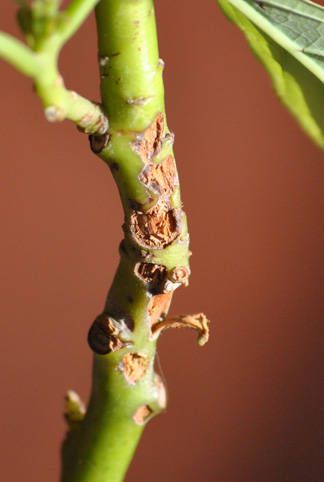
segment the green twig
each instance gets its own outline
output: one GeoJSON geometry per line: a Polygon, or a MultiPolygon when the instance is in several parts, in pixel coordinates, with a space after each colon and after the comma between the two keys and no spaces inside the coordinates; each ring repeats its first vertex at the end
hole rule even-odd
{"type": "Polygon", "coordinates": [[[48,121],[53,122],[59,122],[68,119],[72,121],[85,132],[97,135],[100,135],[106,132],[108,127],[108,120],[99,104],[94,103],[86,99],[75,92],[66,89],[63,79],[56,68],[55,52],[53,56],[50,52],[42,56],[43,67],[34,78],[36,91],[41,99],[45,109],[45,115],[48,121]]]}
{"type": "Polygon", "coordinates": [[[8,34],[4,32],[0,32],[0,57],[7,61],[10,64],[26,76],[33,77],[40,71],[41,67],[40,63],[37,57],[32,50],[17,39],[8,34]]]}
{"type": "Polygon", "coordinates": [[[64,43],[69,39],[85,19],[99,0],[75,0],[62,12],[57,12],[59,2],[33,2],[30,8],[26,5],[22,5],[20,12],[20,24],[32,48],[25,45],[18,40],[4,32],[0,32],[0,57],[5,60],[22,73],[32,78],[35,84],[35,89],[44,106],[46,119],[52,122],[57,122],[67,119],[71,120],[84,132],[96,135],[103,135],[108,130],[108,120],[100,105],[90,101],[73,91],[66,89],[64,81],[57,68],[59,52],[64,43]]]}
{"type": "Polygon", "coordinates": [[[60,48],[69,40],[79,28],[99,1],[100,0],[73,0],[65,10],[60,14],[61,20],[59,26],[57,30],[58,40],[58,44],[60,48]]]}

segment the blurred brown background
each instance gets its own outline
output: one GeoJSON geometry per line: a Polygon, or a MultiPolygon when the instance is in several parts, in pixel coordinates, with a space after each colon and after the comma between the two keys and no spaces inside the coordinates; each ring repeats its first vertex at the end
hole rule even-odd
{"type": "MultiPolygon", "coordinates": [[[[205,312],[211,319],[211,341],[203,348],[198,347],[192,331],[167,331],[159,341],[159,357],[169,392],[168,410],[148,424],[126,481],[177,482],[324,482],[323,351],[324,325],[324,158],[276,99],[265,73],[250,53],[242,36],[222,15],[214,0],[194,1],[156,1],[161,56],[165,62],[166,101],[169,127],[177,134],[175,147],[185,208],[189,218],[193,255],[190,287],[177,291],[171,314],[205,312]]],[[[1,380],[0,414],[1,420],[1,481],[30,482],[58,481],[59,471],[59,448],[65,429],[62,417],[64,391],[72,388],[88,399],[92,356],[85,340],[90,323],[101,310],[118,261],[118,245],[122,235],[122,213],[116,189],[108,168],[89,151],[87,138],[78,133],[73,124],[50,125],[45,121],[39,100],[33,95],[31,82],[0,61],[1,148],[1,380]]],[[[67,85],[94,100],[99,100],[94,20],[90,19],[64,50],[60,65],[67,85]]],[[[14,19],[15,4],[7,0],[2,5],[0,29],[17,34],[14,19]]]]}

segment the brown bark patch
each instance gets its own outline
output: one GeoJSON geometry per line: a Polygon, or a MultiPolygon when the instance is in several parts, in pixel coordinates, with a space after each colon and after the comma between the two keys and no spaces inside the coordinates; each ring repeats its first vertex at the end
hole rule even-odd
{"type": "Polygon", "coordinates": [[[139,353],[126,353],[122,359],[123,372],[126,379],[129,383],[135,383],[144,377],[150,365],[150,361],[146,355],[139,353]]]}
{"type": "Polygon", "coordinates": [[[148,304],[148,315],[151,321],[151,325],[153,326],[166,316],[168,312],[172,297],[172,292],[156,295],[151,298],[148,304]]]}
{"type": "Polygon", "coordinates": [[[122,341],[119,337],[121,330],[116,324],[116,323],[112,318],[105,314],[101,314],[95,320],[90,328],[88,335],[88,343],[91,349],[96,353],[102,355],[110,353],[118,350],[126,346],[128,346],[132,343],[122,341]]]}
{"type": "Polygon", "coordinates": [[[153,412],[153,410],[147,405],[143,405],[139,407],[138,407],[133,418],[134,418],[135,423],[139,425],[144,424],[153,412]]]}
{"type": "Polygon", "coordinates": [[[167,268],[164,266],[151,263],[138,263],[135,267],[135,274],[141,279],[150,285],[148,291],[153,292],[159,291],[159,288],[163,286],[167,275],[167,268]]]}
{"type": "Polygon", "coordinates": [[[177,179],[173,157],[170,155],[162,162],[157,164],[153,163],[148,164],[143,170],[139,176],[140,181],[144,184],[151,190],[161,195],[168,193],[169,197],[173,193],[175,184],[178,182],[177,179]]]}
{"type": "Polygon", "coordinates": [[[180,235],[182,227],[181,214],[181,209],[177,209],[173,206],[171,198],[178,181],[174,160],[172,155],[168,155],[162,162],[154,164],[153,159],[161,149],[162,144],[165,140],[164,133],[164,119],[162,114],[160,113],[142,135],[140,142],[134,143],[134,148],[139,154],[144,164],[142,171],[139,175],[139,179],[142,184],[147,187],[148,195],[148,202],[156,201],[154,206],[150,209],[140,206],[130,206],[134,210],[130,220],[130,227],[137,242],[144,248],[157,249],[163,249],[171,243],[180,235]]]}
{"type": "Polygon", "coordinates": [[[138,211],[134,212],[131,217],[131,228],[136,239],[141,246],[152,249],[163,249],[175,240],[180,235],[182,226],[180,211],[172,207],[170,202],[162,200],[155,205],[152,209],[145,213],[138,211]]]}
{"type": "Polygon", "coordinates": [[[151,158],[157,155],[161,148],[163,134],[164,128],[164,119],[162,113],[159,113],[155,119],[152,123],[144,132],[139,144],[138,143],[135,147],[138,151],[141,157],[144,162],[148,162],[151,158]]]}

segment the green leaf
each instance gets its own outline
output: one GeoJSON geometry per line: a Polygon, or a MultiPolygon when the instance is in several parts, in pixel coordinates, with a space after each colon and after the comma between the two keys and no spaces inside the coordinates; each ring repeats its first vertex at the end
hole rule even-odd
{"type": "Polygon", "coordinates": [[[226,17],[243,31],[253,53],[266,69],[271,78],[275,91],[280,99],[296,118],[302,127],[316,143],[320,147],[324,149],[324,9],[318,5],[305,0],[266,0],[257,2],[253,0],[217,0],[226,17]]]}

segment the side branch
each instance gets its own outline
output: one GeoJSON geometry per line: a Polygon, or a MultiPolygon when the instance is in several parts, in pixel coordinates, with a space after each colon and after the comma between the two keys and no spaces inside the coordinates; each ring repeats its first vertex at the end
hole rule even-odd
{"type": "Polygon", "coordinates": [[[56,67],[56,56],[51,54],[40,54],[42,58],[42,67],[34,78],[36,91],[44,106],[46,119],[51,122],[59,122],[68,119],[74,122],[82,131],[96,136],[104,134],[108,128],[108,120],[103,111],[101,105],[88,100],[73,91],[66,89],[64,82],[56,67]]]}
{"type": "Polygon", "coordinates": [[[106,133],[108,129],[108,120],[103,111],[101,105],[90,101],[81,96],[74,91],[71,91],[65,88],[63,80],[58,73],[56,77],[49,86],[46,81],[42,76],[36,80],[35,84],[37,93],[41,99],[45,108],[45,117],[50,122],[60,122],[65,119],[69,119],[77,125],[81,131],[96,136],[100,136],[106,133]]]}
{"type": "Polygon", "coordinates": [[[26,76],[33,77],[40,71],[41,66],[38,60],[37,56],[32,50],[17,39],[8,34],[4,32],[0,32],[0,57],[2,58],[26,76]]]}
{"type": "Polygon", "coordinates": [[[42,52],[35,52],[17,39],[6,33],[0,31],[0,58],[2,58],[19,71],[34,80],[36,91],[44,106],[46,119],[50,122],[58,122],[68,119],[75,123],[83,132],[97,136],[105,134],[108,129],[108,119],[104,113],[101,105],[90,101],[73,91],[66,89],[63,79],[56,68],[57,57],[55,52],[48,51],[42,52]]]}
{"type": "Polygon", "coordinates": [[[79,28],[87,17],[97,4],[100,0],[73,0],[65,10],[60,14],[61,20],[57,31],[58,39],[58,44],[60,48],[70,39],[79,28]]]}
{"type": "Polygon", "coordinates": [[[73,91],[66,89],[63,79],[58,70],[58,60],[59,52],[63,45],[76,31],[95,6],[99,0],[73,0],[65,11],[58,11],[60,1],[56,1],[53,5],[46,5],[41,2],[32,2],[30,7],[26,4],[18,12],[21,27],[26,37],[29,47],[7,33],[0,32],[0,57],[5,60],[23,74],[32,78],[35,84],[35,89],[45,108],[45,116],[49,122],[57,122],[68,119],[74,122],[82,131],[95,136],[100,136],[106,133],[108,129],[108,119],[104,113],[101,105],[90,101],[73,91]]]}

